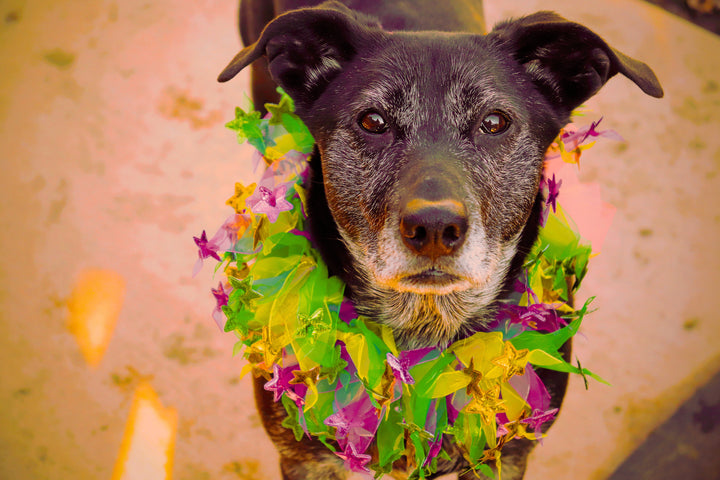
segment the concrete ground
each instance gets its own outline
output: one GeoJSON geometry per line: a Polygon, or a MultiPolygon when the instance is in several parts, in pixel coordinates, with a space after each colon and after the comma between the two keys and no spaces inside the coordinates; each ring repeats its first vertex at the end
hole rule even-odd
{"type": "MultiPolygon", "coordinates": [[[[262,432],[253,408],[249,378],[237,378],[243,362],[231,356],[233,337],[219,332],[211,319],[210,268],[191,279],[196,250],[192,237],[217,226],[229,212],[224,202],[233,192],[233,182],[250,179],[249,154],[223,126],[247,92],[247,75],[221,86],[214,79],[238,48],[235,2],[142,0],[84,2],[5,0],[0,5],[0,363],[0,479],[111,479],[136,391],[149,384],[161,403],[178,415],[171,471],[178,480],[278,478],[275,452],[262,432]],[[109,294],[122,309],[106,349],[83,355],[69,312],[78,316],[81,272],[97,269],[110,272],[109,294]]],[[[616,48],[653,66],[667,93],[662,101],[645,96],[627,80],[615,78],[587,105],[628,141],[600,143],[583,158],[581,179],[600,183],[604,198],[618,209],[600,256],[594,259],[582,294],[597,295],[597,312],[587,319],[575,351],[583,363],[613,383],[611,387],[592,382],[587,392],[580,378],[574,378],[560,416],[550,435],[531,457],[527,479],[606,479],[662,423],[720,369],[720,296],[717,291],[720,264],[720,38],[641,1],[486,0],[488,22],[549,8],[595,29],[616,48]]],[[[678,439],[667,453],[690,465],[705,452],[678,439]]],[[[703,436],[718,423],[698,421],[696,435],[703,436]]],[[[685,418],[717,418],[717,407],[685,418]]],[[[163,478],[140,474],[133,478],[163,478]]]]}

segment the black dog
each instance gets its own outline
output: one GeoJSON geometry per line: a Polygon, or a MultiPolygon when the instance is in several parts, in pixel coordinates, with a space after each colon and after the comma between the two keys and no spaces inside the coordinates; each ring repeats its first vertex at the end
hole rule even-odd
{"type": "MultiPolygon", "coordinates": [[[[297,111],[316,139],[317,147],[311,164],[310,217],[312,233],[331,271],[345,281],[358,312],[392,327],[402,348],[443,345],[485,328],[537,235],[543,155],[573,110],[620,72],[651,96],[662,97],[662,90],[651,68],[613,49],[591,30],[547,11],[499,24],[485,35],[480,2],[457,0],[447,2],[354,0],[343,5],[333,1],[308,9],[319,2],[296,0],[242,0],[240,21],[242,37],[246,46],[221,73],[219,81],[227,81],[252,62],[252,88],[256,106],[276,100],[275,83],[294,99],[297,111]]],[[[256,397],[266,429],[280,451],[282,476],[287,479],[345,479],[342,462],[318,442],[296,442],[292,433],[279,425],[286,413],[257,380],[256,397]]],[[[531,443],[516,439],[503,449],[503,479],[522,479],[531,443]]],[[[553,397],[553,408],[560,405],[568,377],[563,374],[544,370],[539,373],[553,397]]],[[[440,461],[438,475],[468,468],[459,452],[452,461],[440,461]]],[[[395,464],[400,472],[404,467],[402,460],[395,464]]]]}

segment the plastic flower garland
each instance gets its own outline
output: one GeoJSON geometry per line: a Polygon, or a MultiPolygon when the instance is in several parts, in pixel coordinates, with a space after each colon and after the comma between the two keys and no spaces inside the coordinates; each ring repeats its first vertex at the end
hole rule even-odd
{"type": "MultiPolygon", "coordinates": [[[[546,200],[538,240],[528,256],[513,299],[501,305],[489,329],[449,345],[400,352],[389,328],[356,314],[350,301],[343,297],[344,283],[329,274],[305,227],[307,159],[313,147],[313,138],[294,112],[291,99],[283,94],[280,104],[267,106],[270,113],[264,120],[258,112],[236,109],[236,118],[225,126],[237,131],[239,142],[247,141],[257,149],[255,160],[266,168],[258,184],[236,184],[235,195],[226,202],[236,210],[209,241],[204,230],[195,240],[200,250],[195,272],[212,256],[228,278],[212,291],[218,303],[212,315],[220,328],[239,337],[233,353],[242,352],[248,363],[242,370],[266,378],[265,389],[273,393],[275,402],[281,401],[288,414],[282,425],[293,430],[298,442],[305,436],[318,438],[354,471],[375,472],[377,478],[391,471],[393,462],[406,455],[409,473],[421,478],[436,471],[437,458],[449,458],[442,445],[444,437],[453,440],[474,470],[493,477],[488,463],[495,462],[499,473],[502,446],[514,438],[540,439],[542,425],[555,416],[557,409],[550,409],[550,396],[534,369],[545,368],[599,378],[587,370],[568,364],[557,350],[578,331],[591,299],[577,311],[569,305],[586,273],[592,247],[585,245],[557,201],[560,184],[554,177],[542,181],[546,200]],[[376,441],[378,458],[372,465],[368,447],[376,441]]],[[[618,135],[611,131],[597,132],[598,122],[577,131],[563,130],[547,154],[560,157],[576,164],[588,138],[618,135]]]]}

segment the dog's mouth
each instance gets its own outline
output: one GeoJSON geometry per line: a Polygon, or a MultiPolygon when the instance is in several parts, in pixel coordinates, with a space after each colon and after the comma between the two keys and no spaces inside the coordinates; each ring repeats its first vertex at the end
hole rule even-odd
{"type": "Polygon", "coordinates": [[[436,267],[432,267],[418,273],[402,276],[397,283],[398,290],[421,294],[436,294],[440,295],[467,289],[471,286],[469,281],[457,275],[445,271],[436,267]]]}

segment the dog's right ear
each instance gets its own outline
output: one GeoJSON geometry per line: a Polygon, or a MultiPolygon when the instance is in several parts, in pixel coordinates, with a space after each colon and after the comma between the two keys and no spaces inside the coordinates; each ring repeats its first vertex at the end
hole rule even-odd
{"type": "Polygon", "coordinates": [[[267,57],[270,73],[275,82],[285,90],[300,108],[308,108],[328,84],[357,53],[361,49],[370,48],[382,35],[382,30],[368,25],[357,20],[349,9],[333,2],[327,2],[319,7],[294,10],[279,16],[267,25],[256,42],[240,51],[220,74],[218,78],[218,82],[225,82],[233,78],[238,72],[263,55],[267,57]]]}
{"type": "Polygon", "coordinates": [[[647,94],[659,98],[663,96],[663,90],[653,71],[645,64],[627,56],[611,47],[601,38],[585,26],[569,21],[552,12],[539,12],[522,18],[498,24],[488,36],[498,47],[506,49],[524,68],[540,91],[566,115],[597,92],[611,77],[619,73],[630,79],[647,94]]]}

